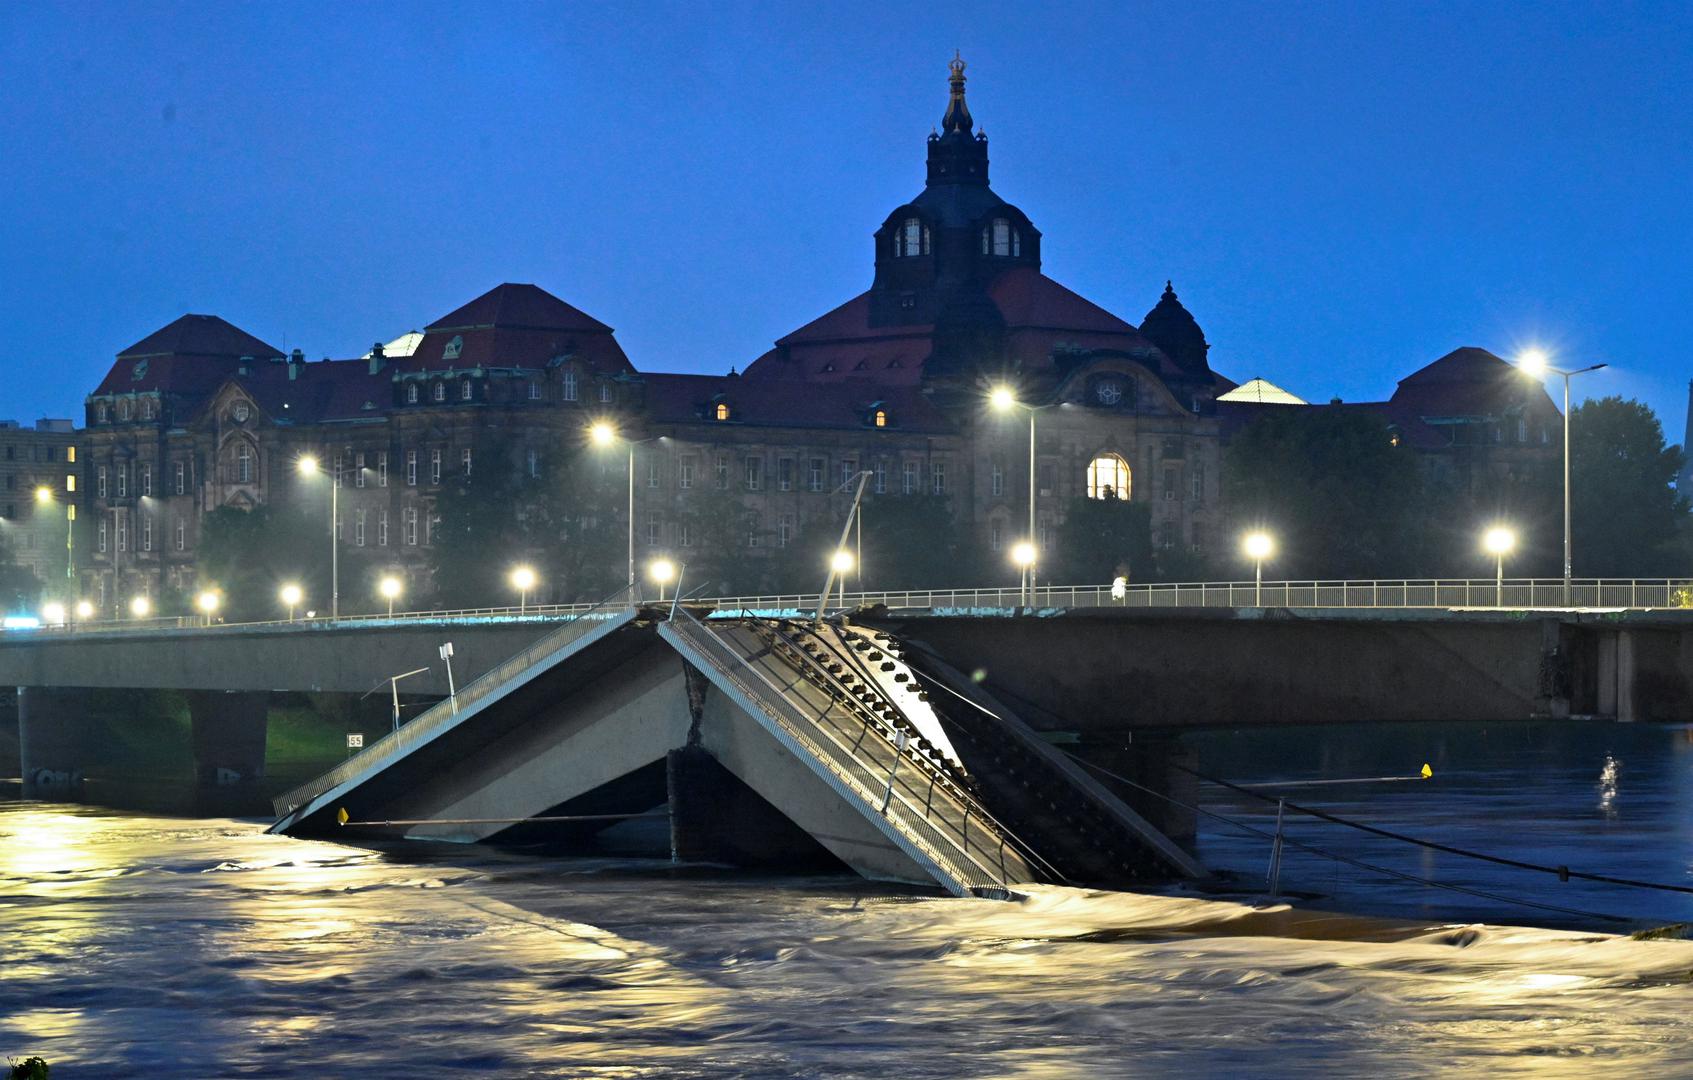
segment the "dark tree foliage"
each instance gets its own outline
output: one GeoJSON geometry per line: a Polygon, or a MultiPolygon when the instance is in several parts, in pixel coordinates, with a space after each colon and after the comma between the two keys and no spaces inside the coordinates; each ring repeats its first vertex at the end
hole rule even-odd
{"type": "Polygon", "coordinates": [[[1686,575],[1693,571],[1686,539],[1688,498],[1671,486],[1684,461],[1682,447],[1666,445],[1660,422],[1652,410],[1640,402],[1613,396],[1582,403],[1571,411],[1572,537],[1574,572],[1580,576],[1643,577],[1686,575]]]}
{"type": "Polygon", "coordinates": [[[1061,584],[1109,584],[1116,576],[1127,576],[1131,581],[1156,579],[1158,571],[1153,557],[1149,506],[1112,498],[1101,499],[1079,498],[1072,501],[1058,534],[1055,547],[1039,574],[1040,580],[1061,584]]]}
{"type": "MultiPolygon", "coordinates": [[[[224,506],[210,511],[202,519],[198,558],[198,576],[201,586],[223,591],[222,616],[230,622],[284,617],[286,613],[278,597],[281,588],[287,583],[299,583],[305,595],[303,609],[329,610],[331,581],[327,507],[322,512],[286,505],[269,505],[247,510],[224,506]]],[[[160,605],[162,614],[187,609],[185,598],[175,597],[160,605]]]]}
{"type": "MultiPolygon", "coordinates": [[[[862,506],[862,570],[847,577],[846,591],[890,591],[975,584],[979,565],[961,538],[944,495],[865,495],[862,506]]],[[[851,502],[843,495],[834,514],[816,516],[771,562],[770,587],[781,592],[809,593],[818,590],[828,572],[828,561],[838,542],[851,502]]],[[[860,531],[856,524],[846,543],[847,550],[858,552],[860,531]]]]}
{"type": "Polygon", "coordinates": [[[1276,554],[1264,573],[1280,578],[1353,578],[1427,576],[1432,554],[1427,531],[1431,517],[1429,500],[1416,460],[1407,448],[1394,446],[1386,422],[1365,412],[1334,408],[1288,408],[1267,412],[1236,435],[1225,456],[1224,485],[1230,520],[1213,561],[1218,572],[1238,572],[1245,563],[1236,546],[1239,536],[1259,528],[1276,536],[1276,554]]]}
{"type": "MultiPolygon", "coordinates": [[[[757,564],[746,557],[749,534],[757,530],[760,546],[773,542],[749,516],[749,511],[740,496],[733,491],[696,487],[680,494],[676,504],[678,529],[686,528],[689,542],[687,547],[671,553],[671,559],[682,567],[681,589],[684,594],[699,596],[735,595],[762,591],[770,586],[762,581],[757,564]]],[[[652,590],[643,585],[643,595],[652,590]]]]}
{"type": "Polygon", "coordinates": [[[6,532],[0,530],[0,614],[32,612],[41,594],[41,584],[31,569],[18,563],[6,532]]]}

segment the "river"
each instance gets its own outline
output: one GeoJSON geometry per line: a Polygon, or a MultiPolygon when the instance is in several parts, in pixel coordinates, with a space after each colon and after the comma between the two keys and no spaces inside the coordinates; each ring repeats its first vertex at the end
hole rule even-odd
{"type": "MultiPolygon", "coordinates": [[[[460,847],[404,844],[382,852],[264,835],[260,819],[196,819],[66,804],[0,800],[0,1055],[41,1054],[57,1079],[81,1077],[956,1077],[1414,1075],[1693,1075],[1693,941],[1631,939],[1491,901],[1369,876],[1290,852],[1283,882],[1325,897],[1293,906],[1183,895],[1147,896],[1040,887],[1016,903],[951,899],[838,877],[778,878],[636,858],[564,858],[460,847]],[[1564,929],[1504,925],[1525,918],[1564,929]],[[1324,915],[1312,905],[1369,914],[1324,915]]],[[[1271,744],[1219,733],[1194,740],[1201,771],[1248,783],[1329,778],[1369,765],[1385,776],[1432,764],[1434,779],[1286,789],[1302,801],[1408,831],[1528,857],[1686,881],[1691,752],[1683,729],[1570,726],[1551,733],[1507,724],[1469,731],[1406,727],[1349,739],[1315,731],[1271,744]]],[[[1522,878],[1304,822],[1288,834],[1427,877],[1479,882],[1491,891],[1662,921],[1687,912],[1683,898],[1522,878]]],[[[1213,821],[1200,836],[1206,861],[1262,876],[1264,845],[1213,821]]],[[[1207,786],[1206,807],[1263,824],[1263,803],[1207,786]]]]}

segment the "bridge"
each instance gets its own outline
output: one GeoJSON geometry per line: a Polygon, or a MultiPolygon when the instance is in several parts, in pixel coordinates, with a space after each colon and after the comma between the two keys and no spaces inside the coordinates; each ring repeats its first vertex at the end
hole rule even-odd
{"type": "Polygon", "coordinates": [[[103,728],[89,720],[89,695],[102,690],[187,690],[197,772],[206,783],[248,781],[263,772],[268,697],[277,690],[360,696],[401,673],[424,714],[277,803],[286,831],[340,834],[334,810],[352,808],[352,829],[471,841],[545,835],[581,839],[629,815],[669,815],[675,850],[746,861],[830,858],[868,875],[926,882],[956,892],[1005,891],[1028,879],[1106,883],[1194,872],[1179,853],[1193,826],[1156,797],[1185,789],[1173,733],[1189,727],[1595,715],[1625,720],[1693,718],[1693,611],[1679,609],[1676,583],[1583,583],[1611,608],[1465,606],[1479,583],[1280,583],[1037,590],[1034,605],[1017,605],[1016,589],[850,594],[814,626],[815,597],[744,597],[661,605],[482,610],[243,624],[81,625],[0,633],[0,685],[16,686],[23,775],[37,789],[76,783],[103,728]],[[1134,780],[1140,791],[1108,790],[1079,761],[1134,780]],[[1043,810],[1020,795],[1038,775],[1040,791],[1065,794],[1043,810]],[[1286,606],[1240,604],[1242,589],[1286,606]],[[736,806],[732,828],[711,806],[736,806]],[[452,673],[439,653],[453,642],[452,673]]]}

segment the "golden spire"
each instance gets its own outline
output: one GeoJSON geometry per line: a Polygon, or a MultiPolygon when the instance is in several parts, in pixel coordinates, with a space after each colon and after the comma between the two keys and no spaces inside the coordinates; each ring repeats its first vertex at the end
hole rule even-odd
{"type": "Polygon", "coordinates": [[[965,101],[965,77],[964,72],[967,65],[962,59],[959,51],[955,49],[955,57],[949,64],[950,99],[942,124],[943,132],[961,131],[968,134],[973,126],[973,121],[965,101]]]}

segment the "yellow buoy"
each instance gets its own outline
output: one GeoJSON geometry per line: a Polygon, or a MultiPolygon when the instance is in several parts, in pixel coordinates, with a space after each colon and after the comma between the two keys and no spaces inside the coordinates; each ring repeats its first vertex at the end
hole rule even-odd
{"type": "Polygon", "coordinates": [[[339,825],[344,826],[349,822],[349,815],[345,807],[340,807],[336,813],[336,819],[339,825]]]}
{"type": "Polygon", "coordinates": [[[1422,778],[1427,779],[1433,776],[1431,766],[1426,762],[1421,769],[1421,774],[1422,778]]]}

